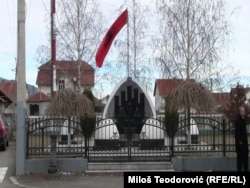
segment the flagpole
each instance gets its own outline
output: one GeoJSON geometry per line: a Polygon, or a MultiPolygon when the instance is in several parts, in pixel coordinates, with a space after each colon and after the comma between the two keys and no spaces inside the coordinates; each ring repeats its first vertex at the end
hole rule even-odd
{"type": "Polygon", "coordinates": [[[130,77],[129,68],[129,12],[127,15],[127,76],[130,77]]]}
{"type": "Polygon", "coordinates": [[[56,90],[56,33],[55,20],[56,4],[56,0],[51,0],[51,69],[52,72],[51,77],[51,97],[53,98],[55,96],[56,90]]]}

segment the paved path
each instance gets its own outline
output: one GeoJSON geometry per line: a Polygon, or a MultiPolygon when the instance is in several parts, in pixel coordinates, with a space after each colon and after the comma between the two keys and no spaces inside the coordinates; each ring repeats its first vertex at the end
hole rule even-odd
{"type": "Polygon", "coordinates": [[[13,177],[15,176],[10,177],[10,182],[11,180],[12,184],[20,187],[31,188],[49,188],[47,187],[54,188],[83,188],[81,187],[88,188],[123,188],[123,175],[119,174],[110,175],[93,175],[79,174],[61,175],[57,176],[59,177],[54,177],[42,174],[28,174],[30,175],[26,175],[18,177],[13,177]]]}

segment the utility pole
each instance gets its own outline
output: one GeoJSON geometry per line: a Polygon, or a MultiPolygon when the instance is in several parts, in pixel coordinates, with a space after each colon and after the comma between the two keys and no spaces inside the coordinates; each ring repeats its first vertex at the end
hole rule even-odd
{"type": "Polygon", "coordinates": [[[16,175],[24,175],[25,173],[25,163],[26,146],[25,142],[26,136],[26,128],[25,124],[26,112],[26,95],[27,91],[26,86],[26,80],[25,57],[25,17],[25,0],[18,0],[17,13],[17,58],[16,77],[17,75],[16,84],[17,84],[16,89],[16,175]]]}
{"type": "Polygon", "coordinates": [[[51,0],[51,72],[51,96],[54,97],[56,92],[56,34],[57,34],[56,30],[55,21],[55,17],[56,5],[55,0],[51,0]]]}

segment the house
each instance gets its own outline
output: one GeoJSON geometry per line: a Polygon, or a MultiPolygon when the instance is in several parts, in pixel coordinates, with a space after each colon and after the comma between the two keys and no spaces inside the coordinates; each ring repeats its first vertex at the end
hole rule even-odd
{"type": "MultiPolygon", "coordinates": [[[[7,114],[15,114],[16,112],[16,93],[17,95],[16,86],[16,81],[12,80],[2,80],[0,83],[0,113],[7,114]]],[[[28,99],[28,95],[29,95],[28,91],[28,87],[29,87],[26,83],[26,99],[28,99]]]]}
{"type": "MultiPolygon", "coordinates": [[[[165,98],[172,90],[178,86],[183,83],[183,79],[178,79],[174,78],[172,79],[156,79],[155,84],[154,91],[155,103],[155,107],[156,113],[163,113],[165,110],[165,98]]],[[[191,79],[191,82],[193,82],[196,80],[191,79]]]]}
{"type": "Polygon", "coordinates": [[[6,81],[4,80],[0,82],[0,113],[8,114],[11,113],[15,113],[16,95],[16,82],[14,81],[6,81]]]}
{"type": "MultiPolygon", "coordinates": [[[[78,89],[78,67],[80,70],[80,92],[82,93],[85,89],[94,87],[94,68],[84,61],[81,62],[79,67],[77,61],[68,61],[64,60],[60,61],[59,60],[55,62],[56,71],[56,91],[67,89],[78,89]]],[[[44,115],[47,106],[51,100],[52,82],[52,73],[51,62],[49,61],[38,68],[38,71],[36,83],[38,87],[38,92],[28,98],[27,102],[27,109],[29,115],[44,115]]]]}
{"type": "MultiPolygon", "coordinates": [[[[155,83],[154,93],[155,99],[155,107],[157,115],[158,116],[163,116],[164,118],[165,106],[168,104],[165,104],[165,97],[173,90],[185,81],[181,80],[183,79],[177,79],[173,78],[175,79],[157,79],[155,83]]],[[[228,93],[213,93],[214,99],[216,103],[216,108],[214,112],[215,114],[220,116],[223,112],[223,110],[225,106],[230,98],[230,94],[228,93]]],[[[195,120],[191,118],[190,121],[190,132],[186,131],[186,137],[178,141],[179,144],[183,142],[187,143],[188,138],[190,133],[191,143],[195,144],[199,143],[199,130],[195,120]]],[[[195,82],[195,80],[191,78],[190,82],[195,82]]],[[[191,112],[192,114],[192,109],[191,108],[191,112]]],[[[193,112],[195,112],[195,108],[194,110],[193,112]]]]}
{"type": "Polygon", "coordinates": [[[27,114],[35,116],[40,115],[45,115],[45,112],[48,105],[52,98],[49,96],[40,91],[39,91],[27,99],[27,101],[26,101],[28,105],[27,110],[27,114]]]}
{"type": "MultiPolygon", "coordinates": [[[[183,80],[174,78],[175,79],[156,79],[155,84],[154,92],[155,100],[155,107],[156,113],[160,114],[165,112],[165,98],[171,91],[182,83],[183,83],[183,80]]],[[[217,103],[216,109],[217,109],[219,113],[220,111],[226,104],[230,98],[230,93],[213,93],[213,96],[214,94],[216,105],[217,103]]],[[[195,82],[195,80],[191,78],[191,82],[195,82]]]]}
{"type": "Polygon", "coordinates": [[[98,117],[101,117],[104,110],[105,106],[107,103],[110,96],[108,95],[106,95],[106,96],[100,99],[97,99],[95,96],[94,100],[95,106],[95,111],[98,117]]]}
{"type": "MultiPolygon", "coordinates": [[[[67,88],[70,89],[76,89],[78,81],[78,68],[81,68],[80,69],[80,91],[83,92],[84,88],[92,88],[94,85],[94,68],[87,63],[83,61],[81,62],[81,66],[79,67],[77,61],[67,61],[63,60],[65,61],[56,61],[55,65],[56,67],[56,91],[62,90],[67,88]]],[[[40,66],[38,72],[36,83],[38,87],[38,90],[44,93],[49,96],[51,96],[52,78],[52,72],[51,63],[49,60],[48,62],[40,66]]]]}
{"type": "Polygon", "coordinates": [[[216,105],[217,112],[222,113],[224,108],[225,108],[225,107],[230,99],[230,93],[226,92],[222,92],[224,93],[213,93],[215,100],[217,107],[216,105]]]}

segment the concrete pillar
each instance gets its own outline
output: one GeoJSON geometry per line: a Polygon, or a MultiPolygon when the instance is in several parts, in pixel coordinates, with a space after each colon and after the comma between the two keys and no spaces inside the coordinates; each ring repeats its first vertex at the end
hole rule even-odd
{"type": "Polygon", "coordinates": [[[17,58],[16,81],[17,85],[16,106],[16,175],[24,175],[25,173],[25,164],[26,156],[25,158],[26,148],[25,140],[26,138],[26,126],[25,122],[26,114],[26,92],[27,94],[26,85],[26,81],[25,58],[25,0],[18,0],[17,11],[17,58]]]}

